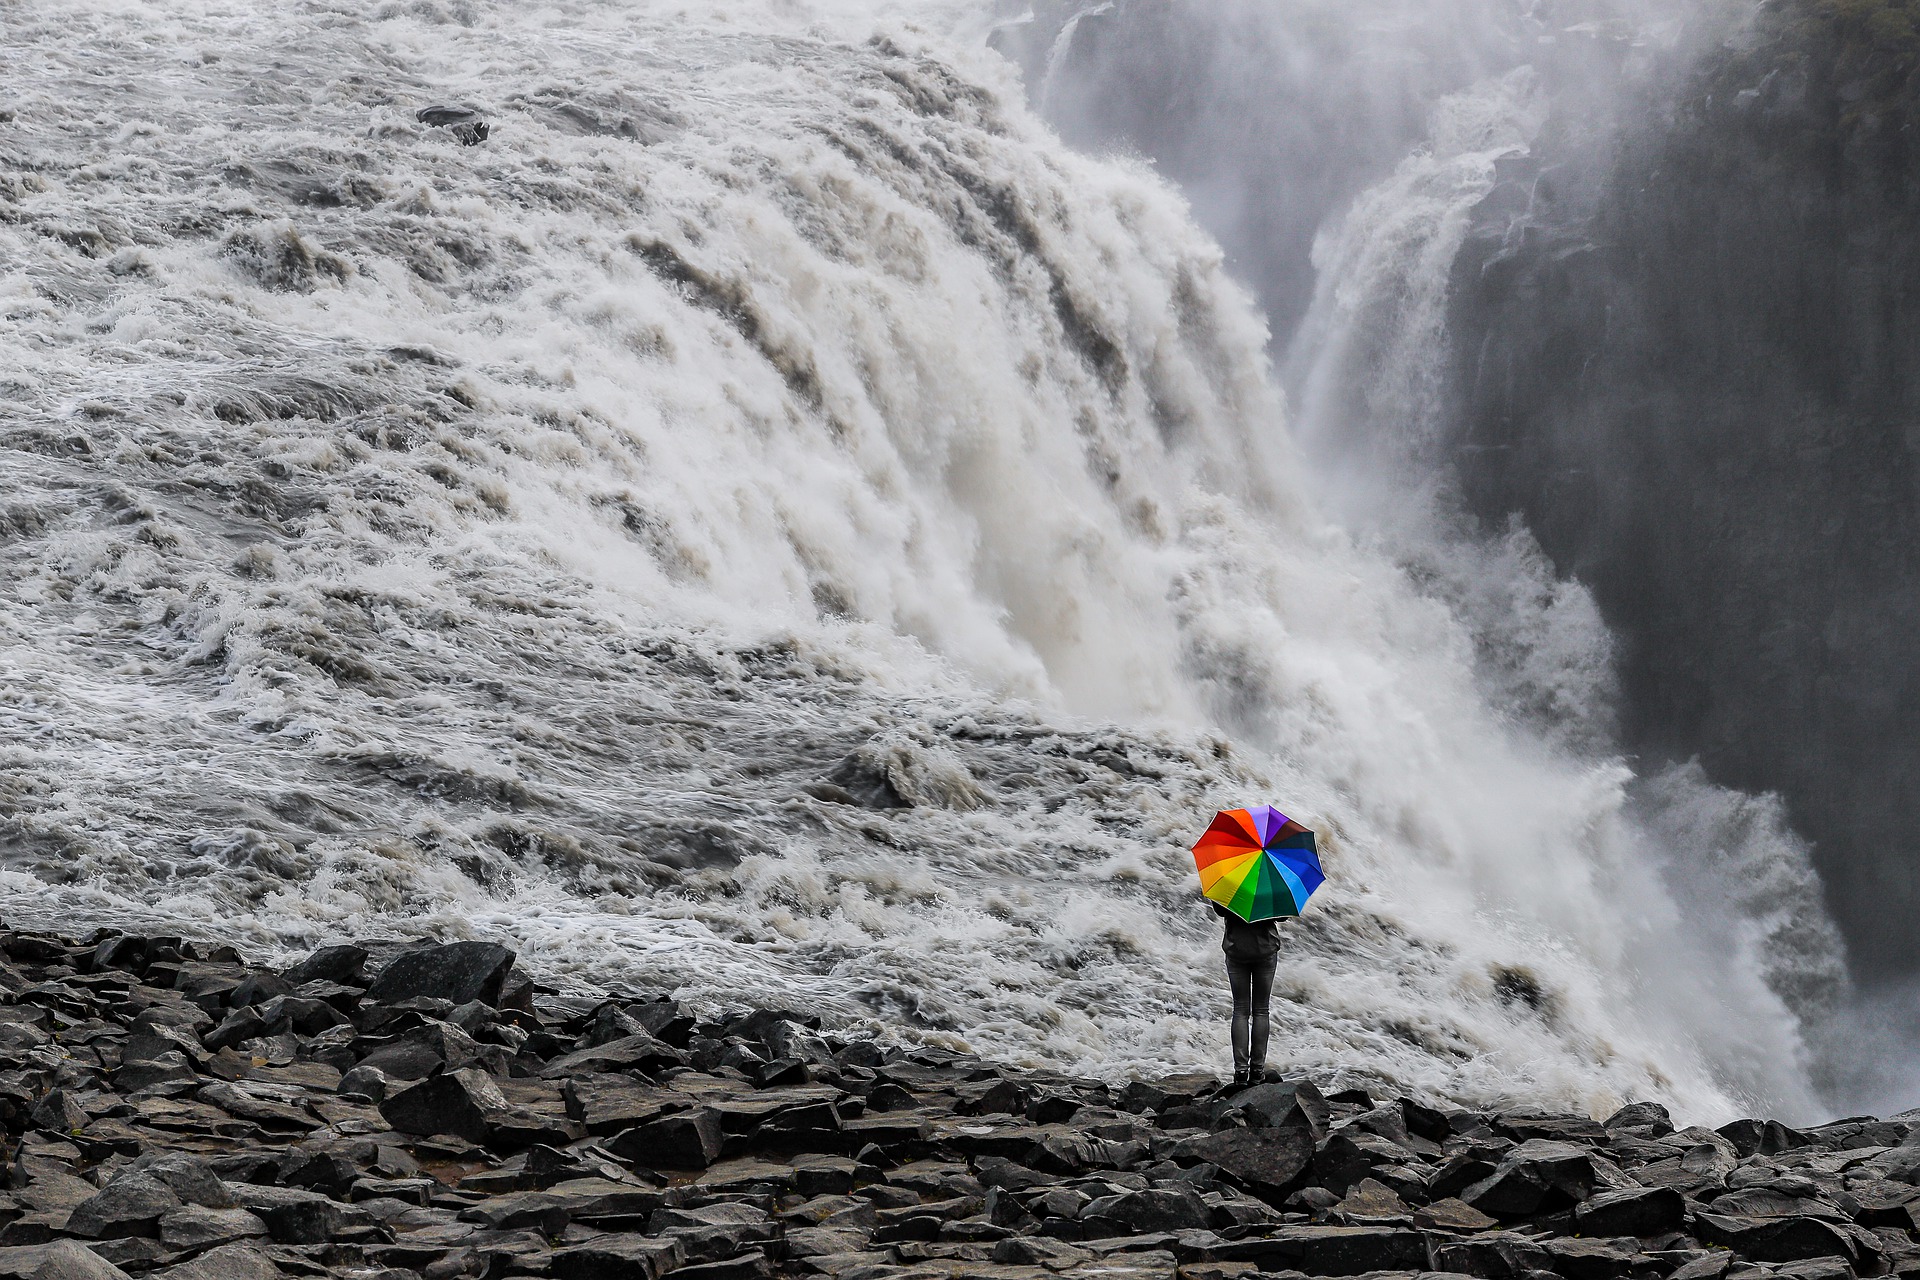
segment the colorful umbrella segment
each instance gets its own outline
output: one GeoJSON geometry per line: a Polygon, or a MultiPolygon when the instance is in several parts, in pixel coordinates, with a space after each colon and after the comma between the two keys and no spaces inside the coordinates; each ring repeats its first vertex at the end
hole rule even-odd
{"type": "Polygon", "coordinates": [[[1268,805],[1220,812],[1193,848],[1204,896],[1224,906],[1249,923],[1299,915],[1310,895],[1324,882],[1313,832],[1268,805]]]}

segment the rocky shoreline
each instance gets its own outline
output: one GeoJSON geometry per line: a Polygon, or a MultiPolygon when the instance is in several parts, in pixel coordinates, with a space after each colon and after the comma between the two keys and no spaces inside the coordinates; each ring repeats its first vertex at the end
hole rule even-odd
{"type": "Polygon", "coordinates": [[[710,1021],[667,999],[562,996],[516,973],[509,950],[484,942],[328,946],[283,971],[247,965],[230,948],[105,931],[85,941],[0,930],[0,1110],[7,1132],[9,1188],[0,1203],[0,1280],[356,1278],[410,1280],[522,1276],[585,1280],[759,1280],[774,1276],[932,1280],[1173,1280],[1451,1273],[1501,1280],[1700,1280],[1920,1275],[1920,1116],[1847,1120],[1804,1131],[1756,1120],[1677,1132],[1660,1106],[1636,1103],[1609,1117],[1467,1112],[1294,1080],[1235,1091],[1202,1074],[1113,1086],[936,1051],[889,1049],[823,1031],[804,1015],[757,1009],[710,1021]]]}

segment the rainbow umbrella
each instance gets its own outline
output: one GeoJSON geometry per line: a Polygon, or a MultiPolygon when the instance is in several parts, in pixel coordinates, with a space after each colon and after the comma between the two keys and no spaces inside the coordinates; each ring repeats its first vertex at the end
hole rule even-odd
{"type": "Polygon", "coordinates": [[[1299,915],[1311,894],[1324,882],[1313,832],[1269,805],[1220,812],[1193,848],[1204,896],[1222,905],[1250,923],[1299,915]]]}

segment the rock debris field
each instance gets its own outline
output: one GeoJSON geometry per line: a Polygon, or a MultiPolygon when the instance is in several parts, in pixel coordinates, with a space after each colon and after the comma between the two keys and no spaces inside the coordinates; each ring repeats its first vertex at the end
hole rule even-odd
{"type": "Polygon", "coordinates": [[[918,1280],[1218,1280],[1265,1275],[1694,1280],[1919,1275],[1920,1118],[1852,1119],[1802,1131],[1756,1120],[1676,1131],[1661,1106],[1635,1103],[1610,1117],[1468,1112],[1293,1080],[1234,1091],[1204,1074],[1112,1085],[825,1033],[801,1014],[755,1009],[707,1020],[667,998],[561,996],[515,972],[512,952],[486,942],[332,945],[281,971],[249,965],[227,947],[106,932],[86,941],[0,931],[0,1112],[7,1128],[9,1188],[0,1203],[0,1278],[225,1280],[324,1277],[400,1280],[527,1276],[579,1280],[751,1280],[777,1276],[918,1280]]]}

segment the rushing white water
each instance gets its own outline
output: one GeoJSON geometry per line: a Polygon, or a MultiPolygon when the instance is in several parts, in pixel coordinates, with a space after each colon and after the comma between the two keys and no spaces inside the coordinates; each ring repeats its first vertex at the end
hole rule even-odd
{"type": "MultiPolygon", "coordinates": [[[[1797,1018],[1777,990],[1763,917],[1722,912],[1700,925],[1626,765],[1537,728],[1488,689],[1467,611],[1329,523],[1289,441],[1259,319],[1177,197],[1142,167],[1075,156],[1028,115],[1012,71],[982,49],[840,8],[434,2],[149,11],[94,0],[9,10],[0,166],[0,425],[7,481],[0,517],[0,811],[5,911],[60,922],[146,922],[283,949],[350,932],[507,935],[549,977],[791,1003],[1020,1058],[1116,1071],[1224,1061],[1214,920],[1196,901],[1187,846],[1215,806],[1273,800],[1320,831],[1330,879],[1281,957],[1276,1057],[1468,1100],[1607,1108],[1628,1097],[1662,1097],[1695,1117],[1812,1107],[1797,1018]],[[412,123],[434,101],[473,102],[494,124],[482,147],[412,123]]],[[[1538,578],[1486,589],[1537,623],[1519,666],[1573,718],[1605,718],[1605,680],[1538,669],[1578,601],[1538,578]]]]}

